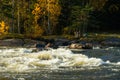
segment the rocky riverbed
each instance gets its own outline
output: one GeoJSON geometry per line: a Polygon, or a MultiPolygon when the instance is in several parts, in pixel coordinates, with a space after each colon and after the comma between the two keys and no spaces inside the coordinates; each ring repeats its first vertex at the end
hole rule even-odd
{"type": "Polygon", "coordinates": [[[86,41],[76,40],[62,39],[44,39],[40,40],[26,39],[6,39],[0,40],[0,46],[15,47],[35,47],[35,44],[42,45],[47,45],[45,44],[50,43],[53,44],[49,47],[56,48],[63,46],[73,46],[70,48],[78,48],[76,47],[77,45],[79,49],[80,48],[89,49],[87,48],[92,49],[94,47],[99,46],[97,47],[111,46],[120,47],[120,39],[118,38],[106,38],[105,40],[99,41],[90,41],[92,42],[88,41],[90,42],[86,41]],[[73,45],[74,43],[74,47],[73,45]]]}

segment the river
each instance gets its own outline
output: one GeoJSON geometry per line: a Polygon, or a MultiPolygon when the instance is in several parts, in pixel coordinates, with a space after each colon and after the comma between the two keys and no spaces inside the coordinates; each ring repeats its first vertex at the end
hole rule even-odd
{"type": "Polygon", "coordinates": [[[120,80],[120,48],[116,47],[109,47],[101,49],[97,48],[85,50],[77,50],[72,51],[69,49],[62,48],[45,50],[37,52],[32,52],[33,49],[31,48],[15,48],[1,47],[0,50],[0,80],[120,80]]]}

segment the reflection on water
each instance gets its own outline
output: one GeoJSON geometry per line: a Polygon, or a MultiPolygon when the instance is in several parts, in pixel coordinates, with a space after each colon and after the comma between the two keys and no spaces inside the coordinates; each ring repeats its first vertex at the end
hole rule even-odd
{"type": "Polygon", "coordinates": [[[115,48],[111,47],[110,48],[100,49],[86,50],[73,53],[71,50],[67,49],[61,49],[63,48],[55,49],[51,49],[47,51],[43,51],[37,52],[32,53],[32,49],[22,48],[1,48],[0,51],[0,80],[50,80],[48,79],[53,80],[89,80],[118,80],[120,79],[119,74],[120,76],[120,50],[119,48],[115,48]]]}

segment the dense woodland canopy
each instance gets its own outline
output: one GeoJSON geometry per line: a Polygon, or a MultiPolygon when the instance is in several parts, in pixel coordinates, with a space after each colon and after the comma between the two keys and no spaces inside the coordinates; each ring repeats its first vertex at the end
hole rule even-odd
{"type": "Polygon", "coordinates": [[[83,33],[92,32],[99,32],[104,31],[102,32],[117,31],[115,30],[120,31],[120,0],[0,0],[0,35],[4,34],[13,33],[23,34],[27,36],[38,37],[44,35],[63,34],[74,34],[75,31],[80,32],[81,36],[83,33]]]}

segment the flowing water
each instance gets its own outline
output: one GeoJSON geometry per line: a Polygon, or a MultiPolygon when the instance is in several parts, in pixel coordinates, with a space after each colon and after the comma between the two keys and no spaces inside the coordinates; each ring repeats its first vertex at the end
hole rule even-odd
{"type": "Polygon", "coordinates": [[[60,48],[56,49],[52,49],[36,52],[31,52],[34,50],[30,48],[7,48],[3,47],[5,48],[0,48],[0,80],[120,80],[120,48],[110,47],[102,49],[96,48],[88,50],[82,50],[72,51],[68,49],[60,48]]]}

